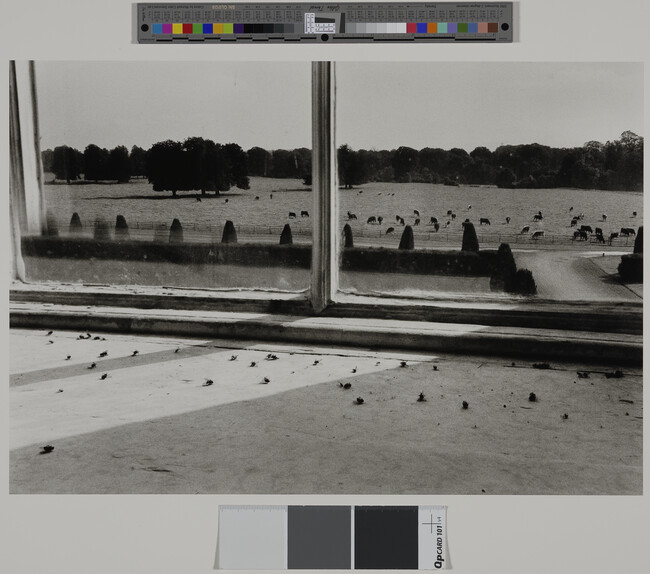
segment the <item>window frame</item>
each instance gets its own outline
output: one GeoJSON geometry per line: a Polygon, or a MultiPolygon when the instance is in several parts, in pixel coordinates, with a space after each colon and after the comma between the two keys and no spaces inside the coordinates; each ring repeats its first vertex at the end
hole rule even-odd
{"type": "Polygon", "coordinates": [[[9,298],[13,302],[52,302],[69,305],[105,305],[109,299],[114,306],[150,307],[203,310],[251,310],[270,313],[465,323],[492,325],[642,334],[643,303],[627,303],[556,301],[521,299],[495,300],[464,295],[445,301],[349,295],[338,290],[340,241],[338,214],[338,178],[336,162],[336,63],[331,61],[312,61],[312,174],[313,208],[312,262],[309,288],[303,296],[268,293],[263,298],[251,294],[236,297],[216,289],[206,296],[205,291],[178,289],[172,293],[153,287],[138,288],[138,295],[127,287],[115,285],[101,288],[101,293],[62,284],[50,285],[27,283],[21,253],[21,232],[38,233],[44,228],[45,219],[36,80],[34,62],[18,62],[10,61],[10,211],[12,242],[12,285],[9,298]]]}

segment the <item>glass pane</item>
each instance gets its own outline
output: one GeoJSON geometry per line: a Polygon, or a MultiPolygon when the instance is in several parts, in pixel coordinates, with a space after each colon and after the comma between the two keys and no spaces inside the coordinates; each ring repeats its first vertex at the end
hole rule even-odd
{"type": "Polygon", "coordinates": [[[626,258],[632,272],[624,277],[617,271],[623,255],[632,254],[643,222],[643,70],[641,64],[619,63],[352,63],[337,63],[337,138],[340,186],[340,227],[348,226],[354,247],[341,250],[341,290],[348,292],[440,298],[462,295],[488,299],[521,296],[558,300],[640,301],[642,294],[638,260],[626,258]]]}
{"type": "Polygon", "coordinates": [[[312,202],[311,194],[310,63],[36,62],[49,237],[23,237],[28,279],[110,284],[128,284],[200,288],[306,290],[309,282],[311,224],[308,216],[312,202]]]}

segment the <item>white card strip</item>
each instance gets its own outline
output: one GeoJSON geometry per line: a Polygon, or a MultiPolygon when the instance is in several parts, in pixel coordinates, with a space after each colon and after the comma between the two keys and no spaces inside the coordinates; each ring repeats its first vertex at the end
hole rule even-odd
{"type": "Polygon", "coordinates": [[[442,570],[451,569],[451,564],[449,558],[446,531],[446,506],[419,506],[419,513],[418,542],[418,570],[442,570]]]}

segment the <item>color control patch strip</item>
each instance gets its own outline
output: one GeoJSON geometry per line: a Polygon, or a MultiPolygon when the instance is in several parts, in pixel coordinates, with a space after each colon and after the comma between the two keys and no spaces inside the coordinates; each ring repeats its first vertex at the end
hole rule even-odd
{"type": "Polygon", "coordinates": [[[513,42],[513,2],[500,3],[345,3],[333,5],[305,4],[301,3],[271,4],[137,4],[137,35],[139,43],[252,42],[391,42],[513,42]]]}
{"type": "Polygon", "coordinates": [[[219,533],[215,568],[227,570],[362,569],[390,570],[395,569],[440,570],[450,569],[446,535],[446,506],[221,506],[219,510],[219,533]]]}

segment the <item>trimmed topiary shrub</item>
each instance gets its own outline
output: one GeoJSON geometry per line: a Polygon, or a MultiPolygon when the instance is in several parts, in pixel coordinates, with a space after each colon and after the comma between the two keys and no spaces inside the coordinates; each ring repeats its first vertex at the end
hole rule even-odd
{"type": "Polygon", "coordinates": [[[619,264],[618,269],[620,277],[623,282],[636,283],[643,283],[643,253],[632,253],[634,254],[623,255],[619,264]]]}
{"type": "Polygon", "coordinates": [[[343,230],[344,248],[350,248],[354,247],[353,236],[351,227],[349,224],[345,224],[343,230]]]}
{"type": "Polygon", "coordinates": [[[515,259],[509,244],[503,243],[499,247],[497,253],[497,265],[501,267],[503,271],[506,275],[513,275],[516,271],[516,266],[515,259]]]}
{"type": "Polygon", "coordinates": [[[169,237],[169,243],[183,243],[183,231],[181,223],[179,219],[175,218],[172,223],[170,228],[169,237]]]}
{"type": "Polygon", "coordinates": [[[643,252],[643,226],[640,226],[638,230],[637,235],[635,241],[633,253],[636,254],[642,254],[643,252]]]}
{"type": "Polygon", "coordinates": [[[511,292],[523,295],[534,295],[537,291],[536,285],[531,271],[527,269],[519,269],[514,273],[511,292]]]}
{"type": "Polygon", "coordinates": [[[407,225],[404,230],[399,243],[399,249],[410,250],[414,250],[414,237],[412,227],[409,225],[407,225]]]}
{"type": "Polygon", "coordinates": [[[292,233],[291,228],[289,224],[285,224],[280,237],[280,245],[293,245],[292,233]]]}
{"type": "Polygon", "coordinates": [[[81,233],[83,230],[83,226],[79,216],[76,211],[72,216],[69,226],[69,233],[72,234],[81,233]]]}
{"type": "Polygon", "coordinates": [[[502,243],[498,248],[494,273],[492,275],[490,279],[490,288],[494,291],[511,291],[514,278],[516,271],[516,264],[509,244],[502,243]]]}
{"type": "Polygon", "coordinates": [[[238,241],[236,230],[234,224],[231,220],[227,220],[224,226],[221,242],[224,243],[237,243],[238,241]]]}
{"type": "Polygon", "coordinates": [[[48,209],[46,216],[46,221],[44,230],[44,234],[48,236],[59,236],[58,225],[56,219],[52,213],[48,209]]]}
{"type": "Polygon", "coordinates": [[[153,241],[157,243],[168,242],[169,236],[168,228],[166,223],[161,223],[156,225],[154,233],[153,241]]]}
{"type": "Polygon", "coordinates": [[[126,240],[130,239],[129,228],[127,223],[125,217],[121,215],[117,215],[116,219],[115,228],[115,240],[126,240]]]}
{"type": "Polygon", "coordinates": [[[479,245],[477,235],[475,229],[474,224],[470,222],[462,224],[464,228],[461,251],[479,252],[479,245]]]}
{"type": "Polygon", "coordinates": [[[110,240],[111,238],[110,230],[108,222],[101,218],[97,218],[94,223],[94,229],[93,238],[96,240],[110,240]]]}

